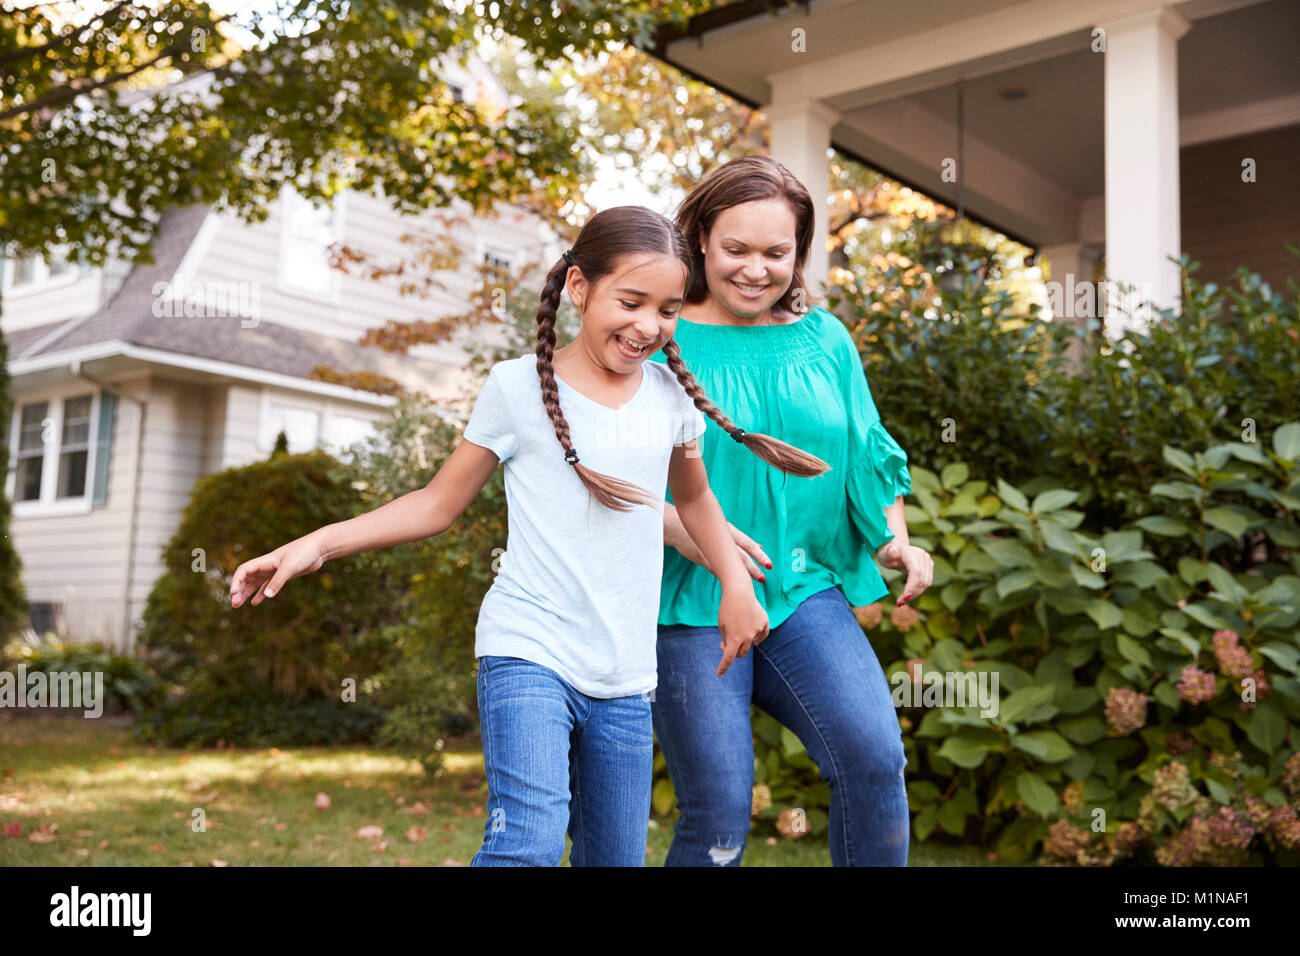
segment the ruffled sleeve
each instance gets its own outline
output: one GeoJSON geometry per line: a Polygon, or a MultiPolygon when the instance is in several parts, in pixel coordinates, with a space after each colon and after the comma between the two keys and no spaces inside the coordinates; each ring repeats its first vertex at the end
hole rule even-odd
{"type": "Polygon", "coordinates": [[[874,551],[894,537],[884,513],[884,508],[894,503],[897,496],[910,494],[912,489],[906,453],[885,428],[881,421],[858,357],[856,347],[852,347],[853,358],[846,372],[850,396],[849,409],[849,460],[855,463],[849,470],[846,480],[849,512],[852,523],[874,551]]]}

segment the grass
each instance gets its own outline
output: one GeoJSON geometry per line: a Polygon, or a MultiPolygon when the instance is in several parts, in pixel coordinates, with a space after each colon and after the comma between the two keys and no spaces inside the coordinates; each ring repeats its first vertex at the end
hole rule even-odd
{"type": "MultiPolygon", "coordinates": [[[[21,824],[19,836],[0,836],[0,866],[84,865],[93,866],[287,866],[468,865],[482,841],[487,790],[477,735],[448,741],[443,772],[427,779],[416,762],[366,746],[207,750],[161,748],[136,744],[123,720],[0,714],[0,825],[21,824]],[[363,827],[382,827],[382,835],[358,836],[363,827]],[[318,793],[328,797],[328,809],[316,809],[318,793]]],[[[830,866],[825,838],[777,840],[750,835],[743,866],[830,866]]],[[[977,848],[913,843],[909,855],[909,866],[998,865],[977,848]]],[[[647,841],[647,866],[662,865],[672,838],[671,821],[651,820],[647,841]]]]}

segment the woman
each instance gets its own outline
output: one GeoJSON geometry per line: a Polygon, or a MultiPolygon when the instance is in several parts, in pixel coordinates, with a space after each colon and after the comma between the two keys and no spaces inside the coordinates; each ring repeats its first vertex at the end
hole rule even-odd
{"type": "Polygon", "coordinates": [[[880,424],[852,337],[834,315],[805,305],[812,299],[802,277],[812,237],[813,204],[807,191],[783,166],[765,157],[742,157],[714,171],[693,189],[678,211],[676,223],[691,244],[695,272],[674,338],[707,395],[729,412],[740,429],[773,435],[828,462],[832,470],[812,478],[787,476],[767,466],[711,421],[699,443],[707,471],[770,620],[769,636],[719,675],[718,582],[670,503],[665,509],[665,556],[657,643],[658,679],[652,709],[655,732],[666,758],[681,812],[665,865],[739,865],[750,826],[754,761],[750,712],[751,701],[797,734],[831,789],[829,840],[833,865],[906,865],[910,829],[900,728],[883,671],[852,609],[890,593],[873,559],[907,573],[902,605],[931,584],[933,560],[908,541],[901,496],[911,491],[905,454],[880,424]]]}

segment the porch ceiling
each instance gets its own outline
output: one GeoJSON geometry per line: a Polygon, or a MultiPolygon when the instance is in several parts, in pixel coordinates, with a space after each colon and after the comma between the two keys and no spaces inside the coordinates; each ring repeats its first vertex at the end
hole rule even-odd
{"type": "MultiPolygon", "coordinates": [[[[970,215],[1034,245],[1099,238],[1095,203],[1104,193],[1103,58],[1090,51],[1091,27],[1147,7],[1131,0],[961,0],[910,0],[906,5],[880,0],[818,0],[767,14],[764,3],[733,3],[696,18],[686,32],[660,31],[656,55],[756,107],[808,96],[842,113],[832,132],[833,145],[941,200],[955,202],[955,187],[939,178],[943,158],[956,155],[956,79],[964,78],[966,157],[965,205],[970,215]],[[791,51],[791,30],[805,27],[808,53],[791,51]],[[1016,87],[1027,94],[1008,101],[1000,93],[1016,87]]],[[[1300,33],[1300,5],[1290,0],[1192,0],[1173,5],[1194,24],[1179,42],[1179,112],[1186,138],[1194,120],[1200,138],[1212,138],[1220,111],[1241,111],[1244,107],[1300,101],[1300,72],[1294,69],[1295,40],[1300,33]]]]}

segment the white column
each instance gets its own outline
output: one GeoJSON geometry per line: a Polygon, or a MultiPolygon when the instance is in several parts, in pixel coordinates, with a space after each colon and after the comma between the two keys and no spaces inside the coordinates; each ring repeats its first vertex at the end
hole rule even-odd
{"type": "Polygon", "coordinates": [[[770,124],[771,156],[789,170],[809,192],[815,208],[815,219],[808,262],[803,273],[812,293],[820,295],[823,291],[828,278],[828,239],[829,161],[827,153],[831,143],[830,131],[840,115],[815,100],[801,99],[770,105],[762,109],[770,124]]]}
{"type": "MultiPolygon", "coordinates": [[[[1177,307],[1180,290],[1178,267],[1166,257],[1180,255],[1179,129],[1177,86],[1177,40],[1191,27],[1188,19],[1171,7],[1155,7],[1136,15],[1102,24],[1105,31],[1104,95],[1105,171],[1105,221],[1107,278],[1111,283],[1133,283],[1137,300],[1149,299],[1157,307],[1177,307]]],[[[1107,306],[1107,327],[1123,323],[1113,297],[1107,306]]],[[[1145,324],[1141,314],[1126,324],[1145,324]]]]}

